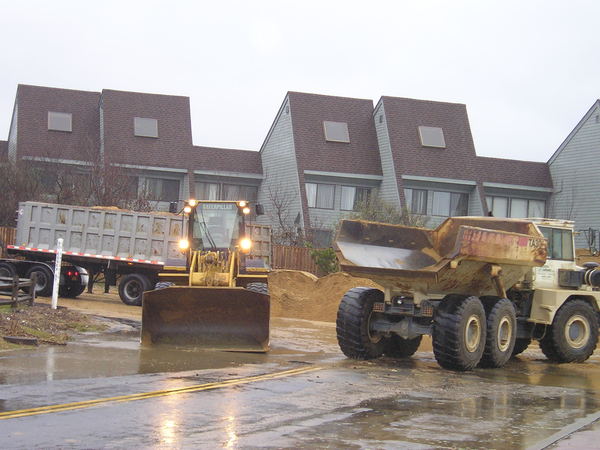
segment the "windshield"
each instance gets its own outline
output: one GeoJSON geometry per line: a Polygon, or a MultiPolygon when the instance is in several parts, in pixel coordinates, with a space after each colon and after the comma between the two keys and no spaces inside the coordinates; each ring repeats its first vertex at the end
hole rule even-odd
{"type": "Polygon", "coordinates": [[[239,234],[238,209],[236,203],[200,203],[196,208],[194,212],[192,232],[192,249],[226,249],[232,247],[232,240],[237,239],[239,234]]]}

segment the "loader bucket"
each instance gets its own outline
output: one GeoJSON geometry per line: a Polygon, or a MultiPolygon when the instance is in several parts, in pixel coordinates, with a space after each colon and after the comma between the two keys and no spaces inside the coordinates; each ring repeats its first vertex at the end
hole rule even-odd
{"type": "Polygon", "coordinates": [[[269,347],[269,329],[270,301],[268,295],[250,291],[240,287],[191,287],[174,286],[166,288],[145,292],[143,297],[141,345],[149,346],[159,344],[166,344],[192,346],[208,349],[247,352],[267,352],[269,347]]]}

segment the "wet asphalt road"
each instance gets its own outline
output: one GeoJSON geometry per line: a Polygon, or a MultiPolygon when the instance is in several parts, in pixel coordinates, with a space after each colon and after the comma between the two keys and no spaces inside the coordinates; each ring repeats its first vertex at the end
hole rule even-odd
{"type": "Polygon", "coordinates": [[[67,405],[60,411],[14,418],[0,416],[0,448],[167,448],[322,447],[345,448],[535,448],[599,448],[600,429],[595,421],[600,415],[600,354],[596,354],[585,364],[554,365],[547,362],[535,346],[500,370],[478,369],[469,373],[455,373],[440,369],[427,347],[408,360],[351,361],[343,357],[336,346],[334,324],[275,318],[272,325],[272,351],[266,355],[165,349],[139,350],[137,331],[126,323],[117,325],[106,335],[88,335],[65,347],[50,347],[0,354],[0,410],[5,412],[54,405],[67,405]],[[145,396],[87,405],[71,405],[75,402],[152,392],[145,396]],[[157,391],[187,388],[188,392],[159,395],[157,391]],[[263,374],[282,374],[278,379],[266,379],[263,374]],[[299,370],[290,374],[281,372],[292,369],[299,370]]]}

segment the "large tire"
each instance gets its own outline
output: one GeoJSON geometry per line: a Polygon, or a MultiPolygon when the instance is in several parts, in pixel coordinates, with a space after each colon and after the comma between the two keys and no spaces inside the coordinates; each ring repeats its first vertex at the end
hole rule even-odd
{"type": "Polygon", "coordinates": [[[142,302],[143,292],[150,290],[154,287],[146,275],[133,273],[125,275],[121,280],[119,284],[119,295],[123,303],[132,306],[141,306],[142,302]]]}
{"type": "Polygon", "coordinates": [[[75,298],[77,297],[84,292],[86,286],[81,284],[73,284],[66,286],[61,289],[59,289],[59,292],[60,296],[68,298],[75,298]]]}
{"type": "Polygon", "coordinates": [[[435,314],[433,330],[433,347],[435,358],[442,367],[451,370],[464,371],[474,369],[480,361],[485,348],[486,326],[485,313],[482,303],[478,297],[449,296],[442,301],[435,314]]]}
{"type": "Polygon", "coordinates": [[[484,308],[486,312],[486,337],[485,348],[480,363],[481,367],[495,368],[502,367],[512,356],[516,338],[516,314],[514,306],[510,300],[505,298],[501,299],[487,299],[484,303],[484,308]]]}
{"type": "Polygon", "coordinates": [[[154,288],[155,290],[167,288],[175,285],[175,283],[166,281],[161,281],[163,282],[158,282],[156,283],[154,288]]]}
{"type": "Polygon", "coordinates": [[[386,340],[384,352],[385,355],[394,358],[407,358],[412,356],[418,349],[422,339],[422,335],[412,339],[406,339],[394,334],[390,338],[386,340]]]}
{"type": "Polygon", "coordinates": [[[13,278],[16,273],[17,273],[15,268],[12,264],[5,262],[0,262],[0,277],[13,278]]]}
{"type": "Polygon", "coordinates": [[[249,283],[246,287],[246,289],[255,292],[267,295],[269,295],[268,283],[258,282],[252,282],[254,283],[249,283]]]}
{"type": "Polygon", "coordinates": [[[35,272],[36,276],[36,286],[35,288],[36,296],[51,296],[53,288],[54,275],[52,270],[46,266],[41,264],[37,264],[32,267],[26,272],[26,277],[30,279],[35,272]]]}
{"type": "Polygon", "coordinates": [[[597,346],[598,336],[598,319],[592,306],[583,300],[572,300],[562,305],[556,313],[552,324],[547,330],[546,334],[540,341],[540,348],[549,360],[560,363],[575,362],[584,362],[591,356],[597,346]]]}
{"type": "Polygon", "coordinates": [[[383,301],[384,294],[380,290],[363,287],[350,289],[343,297],[338,310],[336,324],[337,339],[340,348],[347,357],[359,360],[365,360],[377,358],[383,354],[385,347],[385,336],[376,333],[372,333],[369,326],[373,313],[373,303],[383,301]]]}
{"type": "Polygon", "coordinates": [[[512,354],[513,357],[518,355],[522,353],[528,348],[531,343],[531,338],[516,338],[515,343],[512,354]]]}

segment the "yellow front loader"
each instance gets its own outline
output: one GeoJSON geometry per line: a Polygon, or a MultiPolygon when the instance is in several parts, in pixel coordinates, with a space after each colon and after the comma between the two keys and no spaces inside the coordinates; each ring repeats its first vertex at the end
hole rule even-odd
{"type": "MultiPolygon", "coordinates": [[[[188,220],[188,237],[180,242],[180,247],[187,251],[188,270],[184,273],[161,273],[155,290],[144,292],[142,310],[142,345],[153,345],[161,343],[233,351],[266,352],[269,348],[269,326],[270,304],[267,285],[268,269],[262,260],[253,259],[248,256],[253,242],[246,234],[245,217],[253,211],[247,201],[201,201],[189,200],[183,210],[188,220]]],[[[261,205],[255,205],[256,214],[262,213],[261,205]]]]}

